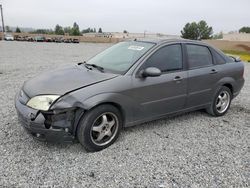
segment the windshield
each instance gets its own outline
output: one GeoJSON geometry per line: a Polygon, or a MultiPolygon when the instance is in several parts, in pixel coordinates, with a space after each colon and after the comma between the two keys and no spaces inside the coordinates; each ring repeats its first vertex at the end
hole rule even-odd
{"type": "Polygon", "coordinates": [[[110,71],[110,72],[122,74],[126,72],[137,60],[151,48],[156,44],[143,42],[129,41],[131,42],[121,42],[105,50],[99,54],[98,54],[86,62],[89,64],[94,64],[101,67],[106,71],[110,71]]]}

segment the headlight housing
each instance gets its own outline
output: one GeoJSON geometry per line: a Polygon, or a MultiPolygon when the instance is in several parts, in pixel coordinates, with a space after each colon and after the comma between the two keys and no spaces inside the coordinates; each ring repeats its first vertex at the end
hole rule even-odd
{"type": "Polygon", "coordinates": [[[50,107],[53,102],[61,96],[58,95],[39,95],[41,96],[36,96],[32,98],[28,101],[26,105],[30,107],[38,110],[47,111],[50,107]]]}

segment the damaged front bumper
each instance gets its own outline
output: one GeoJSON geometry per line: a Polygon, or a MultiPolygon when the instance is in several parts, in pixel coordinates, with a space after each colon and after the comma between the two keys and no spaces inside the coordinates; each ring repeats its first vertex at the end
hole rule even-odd
{"type": "Polygon", "coordinates": [[[15,101],[15,105],[18,116],[18,119],[22,126],[35,138],[42,141],[59,142],[70,142],[74,140],[75,140],[75,131],[74,120],[75,120],[74,116],[75,112],[74,109],[71,109],[59,112],[56,114],[53,112],[44,112],[37,110],[31,108],[20,102],[17,94],[15,101]]]}

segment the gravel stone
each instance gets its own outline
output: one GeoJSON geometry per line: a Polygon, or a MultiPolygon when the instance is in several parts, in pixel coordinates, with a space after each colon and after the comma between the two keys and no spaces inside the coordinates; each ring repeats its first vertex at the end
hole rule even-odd
{"type": "Polygon", "coordinates": [[[112,187],[126,188],[139,187],[158,188],[175,187],[250,187],[250,76],[250,63],[245,63],[245,85],[239,96],[233,100],[231,108],[225,116],[216,118],[210,116],[203,111],[197,111],[136,126],[124,129],[119,138],[112,146],[99,152],[87,153],[79,143],[65,144],[55,144],[36,141],[24,131],[18,122],[13,99],[24,81],[42,72],[67,64],[74,64],[85,60],[112,44],[93,44],[89,43],[71,44],[12,42],[0,41],[0,125],[0,187],[103,187],[107,188],[112,187]]]}

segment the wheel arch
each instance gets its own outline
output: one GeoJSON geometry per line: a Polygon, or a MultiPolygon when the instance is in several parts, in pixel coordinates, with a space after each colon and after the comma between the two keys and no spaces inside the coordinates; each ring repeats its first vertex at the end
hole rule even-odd
{"type": "Polygon", "coordinates": [[[93,106],[89,109],[87,110],[90,110],[99,106],[104,105],[111,105],[117,108],[121,114],[123,122],[125,122],[126,118],[124,117],[126,117],[126,113],[122,106],[118,103],[114,102],[109,101],[111,102],[105,101],[107,102],[101,102],[97,104],[94,106],[93,106]]]}
{"type": "Polygon", "coordinates": [[[219,88],[223,86],[228,87],[233,95],[234,92],[235,90],[236,81],[231,77],[225,77],[223,78],[217,82],[216,87],[215,89],[219,88]]]}
{"type": "Polygon", "coordinates": [[[87,109],[79,108],[78,109],[75,114],[75,119],[73,133],[75,135],[77,134],[77,130],[79,125],[79,123],[84,116],[86,112],[91,110],[99,106],[104,105],[111,105],[118,109],[122,117],[122,127],[124,127],[125,121],[126,120],[125,115],[125,111],[120,104],[113,102],[102,102],[100,103],[99,103],[95,105],[94,105],[87,109]]]}
{"type": "Polygon", "coordinates": [[[232,84],[230,83],[226,83],[221,86],[224,86],[230,89],[232,95],[233,95],[234,89],[232,84]]]}

